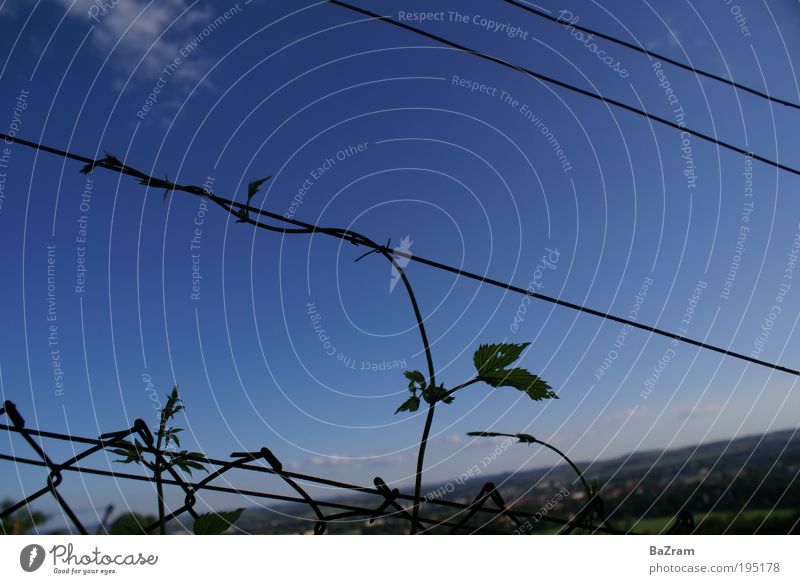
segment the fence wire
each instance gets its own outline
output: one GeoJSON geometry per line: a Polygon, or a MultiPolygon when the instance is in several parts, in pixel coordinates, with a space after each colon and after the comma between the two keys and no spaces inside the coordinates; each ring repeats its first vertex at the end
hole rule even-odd
{"type": "MultiPolygon", "coordinates": [[[[0,430],[20,435],[36,456],[31,458],[0,452],[0,460],[43,468],[48,471],[44,486],[2,510],[0,519],[4,519],[50,493],[79,534],[89,533],[59,489],[68,473],[109,477],[117,480],[156,483],[154,476],[83,466],[82,461],[93,454],[116,446],[129,437],[139,438],[145,445],[143,451],[153,455],[169,475],[160,479],[161,485],[176,487],[184,493],[183,504],[165,515],[163,523],[186,516],[197,518],[197,494],[202,491],[236,494],[245,497],[300,504],[313,513],[314,534],[325,534],[330,524],[361,519],[374,523],[379,518],[395,520],[411,524],[413,496],[389,487],[381,477],[375,477],[374,486],[368,487],[285,470],[280,460],[266,446],[254,452],[235,452],[226,460],[199,455],[192,457],[195,461],[214,468],[201,481],[188,480],[170,464],[164,464],[171,455],[169,451],[157,449],[151,431],[143,420],[137,419],[131,428],[103,434],[94,438],[28,428],[14,403],[6,401],[0,411],[11,424],[0,424],[0,430]],[[276,492],[237,488],[228,484],[213,484],[216,479],[233,469],[277,476],[296,493],[290,496],[276,492]],[[55,462],[37,439],[49,439],[69,443],[77,453],[62,462],[55,462]],[[322,498],[312,497],[300,483],[333,489],[334,496],[322,498]],[[344,495],[353,493],[374,497],[373,504],[359,504],[344,499],[344,495]]],[[[533,524],[540,522],[558,526],[560,533],[585,532],[611,534],[630,534],[634,533],[614,528],[606,520],[597,526],[587,521],[602,502],[597,498],[590,498],[572,518],[564,518],[516,509],[507,505],[498,488],[488,481],[471,503],[435,498],[422,498],[420,519],[421,531],[444,530],[456,534],[503,534],[528,532],[533,524]],[[424,515],[426,511],[450,513],[446,520],[424,515]]],[[[670,534],[691,532],[694,526],[692,515],[684,511],[677,516],[669,529],[670,534]]],[[[163,522],[159,519],[142,528],[145,533],[155,533],[163,522]]]]}

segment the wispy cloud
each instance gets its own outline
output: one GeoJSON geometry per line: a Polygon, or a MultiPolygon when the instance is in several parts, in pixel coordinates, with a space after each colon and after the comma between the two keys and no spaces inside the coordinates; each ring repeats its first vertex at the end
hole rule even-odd
{"type": "Polygon", "coordinates": [[[719,413],[722,408],[720,404],[712,403],[713,404],[700,405],[693,408],[693,409],[680,412],[675,416],[681,419],[689,419],[708,416],[719,413]]]}
{"type": "MultiPolygon", "coordinates": [[[[104,53],[114,51],[112,64],[121,74],[130,75],[135,69],[145,77],[157,77],[167,65],[175,60],[198,33],[215,19],[210,5],[199,7],[197,1],[177,0],[125,0],[114,3],[107,0],[99,3],[94,0],[53,0],[67,10],[70,18],[83,21],[94,26],[91,41],[95,48],[104,53]]],[[[175,71],[174,78],[184,82],[196,82],[208,69],[213,60],[200,54],[193,54],[175,71]]]]}
{"type": "MultiPolygon", "coordinates": [[[[377,469],[388,466],[412,465],[416,461],[417,450],[413,448],[405,451],[388,454],[380,452],[367,452],[356,454],[334,454],[314,456],[300,462],[287,464],[292,470],[314,472],[314,469],[327,468],[345,468],[349,471],[355,472],[367,469],[377,469]]],[[[482,448],[487,448],[494,442],[502,442],[502,438],[487,440],[470,438],[460,434],[452,434],[430,440],[431,450],[444,445],[449,451],[455,448],[461,451],[482,448]]]]}
{"type": "Polygon", "coordinates": [[[22,4],[20,0],[0,0],[0,18],[4,17],[9,18],[15,18],[18,14],[20,12],[20,8],[22,4]]]}

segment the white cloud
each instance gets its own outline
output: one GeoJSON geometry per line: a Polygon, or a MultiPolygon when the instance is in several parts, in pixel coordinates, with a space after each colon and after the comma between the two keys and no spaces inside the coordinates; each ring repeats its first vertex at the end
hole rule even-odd
{"type": "MultiPolygon", "coordinates": [[[[127,77],[136,69],[140,79],[150,81],[158,77],[167,65],[180,55],[180,51],[215,18],[209,6],[197,7],[196,3],[183,0],[121,0],[114,4],[113,0],[53,0],[68,10],[69,16],[75,20],[82,20],[94,27],[90,41],[102,53],[113,51],[112,62],[114,68],[127,77]]],[[[174,80],[187,84],[195,82],[202,77],[214,61],[201,54],[199,50],[191,53],[174,73],[174,80]]]]}

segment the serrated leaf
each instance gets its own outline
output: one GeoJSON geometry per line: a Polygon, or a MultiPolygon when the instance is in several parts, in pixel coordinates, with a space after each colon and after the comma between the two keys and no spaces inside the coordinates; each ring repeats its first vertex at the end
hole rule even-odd
{"type": "Polygon", "coordinates": [[[124,464],[128,464],[134,462],[141,462],[141,456],[136,450],[132,449],[118,448],[120,449],[116,449],[110,450],[112,453],[125,458],[123,459],[116,459],[115,462],[119,462],[124,464]]]}
{"type": "Polygon", "coordinates": [[[526,342],[521,344],[503,343],[480,345],[474,354],[473,359],[475,367],[479,377],[485,373],[504,369],[518,359],[524,349],[531,344],[526,342]]]}
{"type": "Polygon", "coordinates": [[[123,459],[116,459],[115,462],[119,462],[124,464],[128,464],[134,462],[142,462],[142,450],[144,447],[137,439],[135,444],[125,440],[120,440],[116,442],[116,446],[107,448],[112,453],[125,458],[123,459]]]}
{"type": "Polygon", "coordinates": [[[169,446],[171,441],[175,443],[180,448],[180,438],[176,435],[180,432],[184,430],[180,428],[167,428],[164,434],[165,442],[165,446],[169,446]]]}
{"type": "Polygon", "coordinates": [[[404,371],[405,378],[409,379],[408,388],[410,392],[414,393],[418,390],[423,390],[426,384],[426,380],[423,374],[416,370],[411,371],[404,371]]]}
{"type": "Polygon", "coordinates": [[[171,464],[177,466],[182,470],[186,472],[190,475],[192,475],[192,469],[207,471],[204,465],[196,460],[193,459],[200,456],[198,453],[183,451],[174,455],[171,460],[171,464]]]}
{"type": "Polygon", "coordinates": [[[509,386],[524,392],[532,399],[536,401],[544,399],[558,398],[554,392],[550,391],[551,387],[543,380],[537,376],[522,368],[513,368],[506,370],[498,370],[492,371],[479,375],[479,379],[493,387],[509,386]]]}
{"type": "Polygon", "coordinates": [[[191,468],[198,470],[206,470],[203,464],[196,461],[190,460],[188,460],[184,463],[191,468]]]}
{"type": "Polygon", "coordinates": [[[402,411],[408,411],[412,412],[418,410],[420,405],[420,401],[419,397],[415,396],[411,396],[399,407],[397,409],[395,413],[396,414],[402,411]]]}
{"type": "Polygon", "coordinates": [[[248,183],[248,203],[258,191],[261,185],[273,177],[271,176],[248,183]]]}
{"type": "Polygon", "coordinates": [[[193,531],[196,535],[218,535],[224,532],[237,521],[244,509],[240,508],[233,511],[216,513],[210,513],[201,515],[195,519],[193,531]]]}

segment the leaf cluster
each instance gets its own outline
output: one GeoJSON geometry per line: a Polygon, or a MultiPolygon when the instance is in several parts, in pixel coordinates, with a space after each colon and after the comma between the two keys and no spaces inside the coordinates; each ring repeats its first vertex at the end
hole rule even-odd
{"type": "MultiPolygon", "coordinates": [[[[551,390],[551,386],[539,377],[520,367],[508,367],[520,358],[521,354],[530,343],[498,343],[494,344],[483,344],[474,352],[473,359],[476,375],[472,380],[448,391],[443,385],[431,387],[423,374],[416,370],[404,372],[411,395],[395,412],[407,411],[412,412],[418,410],[423,400],[430,404],[440,401],[447,404],[452,403],[454,392],[475,382],[483,382],[493,387],[512,387],[523,392],[536,402],[545,399],[557,399],[557,395],[551,390]]],[[[521,441],[528,441],[522,438],[528,435],[515,435],[521,441]]],[[[531,437],[531,441],[536,441],[531,437]]]]}
{"type": "Polygon", "coordinates": [[[396,410],[395,414],[404,411],[417,411],[421,403],[421,399],[430,404],[440,401],[447,404],[451,403],[454,399],[452,395],[449,395],[444,385],[431,386],[421,372],[414,370],[404,372],[405,377],[408,379],[408,389],[412,395],[396,410]]]}
{"type": "Polygon", "coordinates": [[[199,453],[181,449],[180,434],[184,429],[169,425],[172,419],[179,413],[185,410],[176,385],[167,397],[166,403],[160,412],[157,436],[157,442],[163,460],[160,465],[155,453],[148,449],[137,437],[132,441],[119,439],[109,451],[121,457],[114,461],[126,464],[136,463],[141,464],[154,473],[158,471],[164,471],[172,467],[176,467],[190,475],[193,470],[206,470],[205,466],[200,462],[204,457],[199,453]],[[174,445],[178,448],[169,449],[170,445],[174,445]]]}

